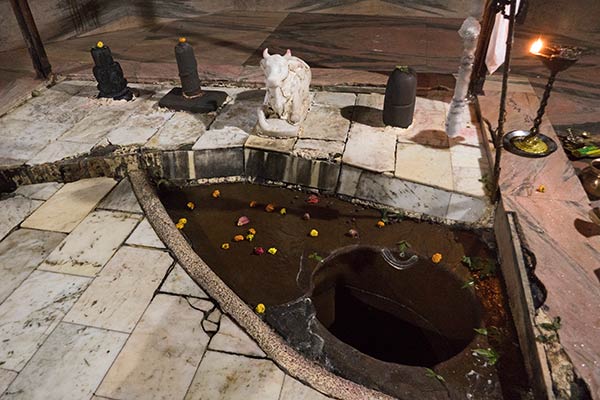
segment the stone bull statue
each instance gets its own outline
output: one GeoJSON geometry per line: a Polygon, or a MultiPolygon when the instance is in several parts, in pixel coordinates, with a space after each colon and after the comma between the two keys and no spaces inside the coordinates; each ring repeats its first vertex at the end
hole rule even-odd
{"type": "Polygon", "coordinates": [[[297,136],[300,128],[300,123],[305,119],[310,105],[309,90],[311,75],[310,67],[301,59],[292,55],[289,49],[283,56],[278,54],[270,55],[266,47],[260,65],[265,74],[266,94],[263,106],[258,109],[258,123],[261,133],[269,136],[282,137],[290,137],[297,136]]]}

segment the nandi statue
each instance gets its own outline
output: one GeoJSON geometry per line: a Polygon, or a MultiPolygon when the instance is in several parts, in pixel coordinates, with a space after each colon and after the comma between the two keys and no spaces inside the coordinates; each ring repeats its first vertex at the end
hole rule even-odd
{"type": "Polygon", "coordinates": [[[263,106],[258,109],[258,121],[259,133],[269,136],[282,137],[293,137],[298,135],[301,123],[307,115],[310,103],[309,92],[311,77],[310,67],[302,60],[292,55],[289,49],[283,56],[278,54],[270,55],[267,48],[263,52],[263,59],[260,64],[265,74],[266,94],[263,106]]]}

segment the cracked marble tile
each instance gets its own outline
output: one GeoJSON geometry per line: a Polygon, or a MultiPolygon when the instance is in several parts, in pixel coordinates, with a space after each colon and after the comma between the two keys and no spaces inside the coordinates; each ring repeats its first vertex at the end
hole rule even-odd
{"type": "Polygon", "coordinates": [[[0,359],[3,368],[20,371],[37,350],[46,338],[53,330],[90,282],[89,278],[80,277],[41,271],[34,271],[0,306],[0,336],[2,340],[0,344],[0,359]]]}
{"type": "Polygon", "coordinates": [[[177,262],[159,290],[163,292],[181,295],[202,298],[208,298],[208,295],[192,279],[183,269],[177,262]]]}
{"type": "Polygon", "coordinates": [[[36,353],[32,359],[9,387],[2,399],[44,400],[51,399],[71,400],[86,399],[90,398],[121,349],[127,339],[128,335],[123,333],[65,323],[60,323],[36,353]]]}
{"type": "Polygon", "coordinates": [[[13,196],[0,201],[0,240],[14,228],[20,224],[20,223],[43,203],[42,201],[34,200],[20,196],[13,196]]]}
{"type": "Polygon", "coordinates": [[[119,399],[183,399],[206,348],[209,338],[202,328],[203,313],[191,307],[183,297],[158,294],[153,300],[147,309],[121,352],[96,392],[100,396],[119,399]]]}
{"type": "Polygon", "coordinates": [[[208,349],[215,350],[219,350],[231,353],[262,357],[266,357],[266,355],[248,334],[245,332],[227,316],[222,316],[218,333],[212,338],[208,349]]]}
{"type": "Polygon", "coordinates": [[[47,200],[62,187],[65,185],[63,183],[53,182],[46,183],[42,183],[38,184],[26,185],[18,187],[15,193],[35,200],[47,200]]]}
{"type": "Polygon", "coordinates": [[[144,218],[135,229],[128,239],[126,241],[127,246],[128,245],[142,246],[146,247],[159,248],[161,249],[166,247],[165,246],[155,232],[147,219],[148,218],[144,218]]]}
{"type": "Polygon", "coordinates": [[[136,213],[141,213],[143,212],[134,193],[128,178],[123,178],[117,185],[98,206],[98,208],[136,213]]]}

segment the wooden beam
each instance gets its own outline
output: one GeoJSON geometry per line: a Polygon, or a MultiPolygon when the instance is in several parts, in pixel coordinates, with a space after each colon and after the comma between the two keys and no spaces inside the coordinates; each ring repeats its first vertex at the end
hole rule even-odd
{"type": "Polygon", "coordinates": [[[29,6],[27,0],[10,0],[14,12],[24,39],[27,45],[32,62],[38,78],[47,79],[51,72],[51,66],[48,60],[44,47],[29,6]]]}

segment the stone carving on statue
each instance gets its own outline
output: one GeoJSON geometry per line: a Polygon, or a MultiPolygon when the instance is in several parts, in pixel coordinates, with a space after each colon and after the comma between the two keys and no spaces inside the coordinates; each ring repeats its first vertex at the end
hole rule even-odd
{"type": "Polygon", "coordinates": [[[310,67],[301,59],[292,55],[289,49],[283,56],[278,54],[270,55],[266,47],[260,65],[265,74],[266,93],[263,105],[258,111],[258,126],[260,134],[277,137],[293,137],[299,134],[300,127],[307,115],[310,103],[309,90],[311,75],[310,67]]]}

